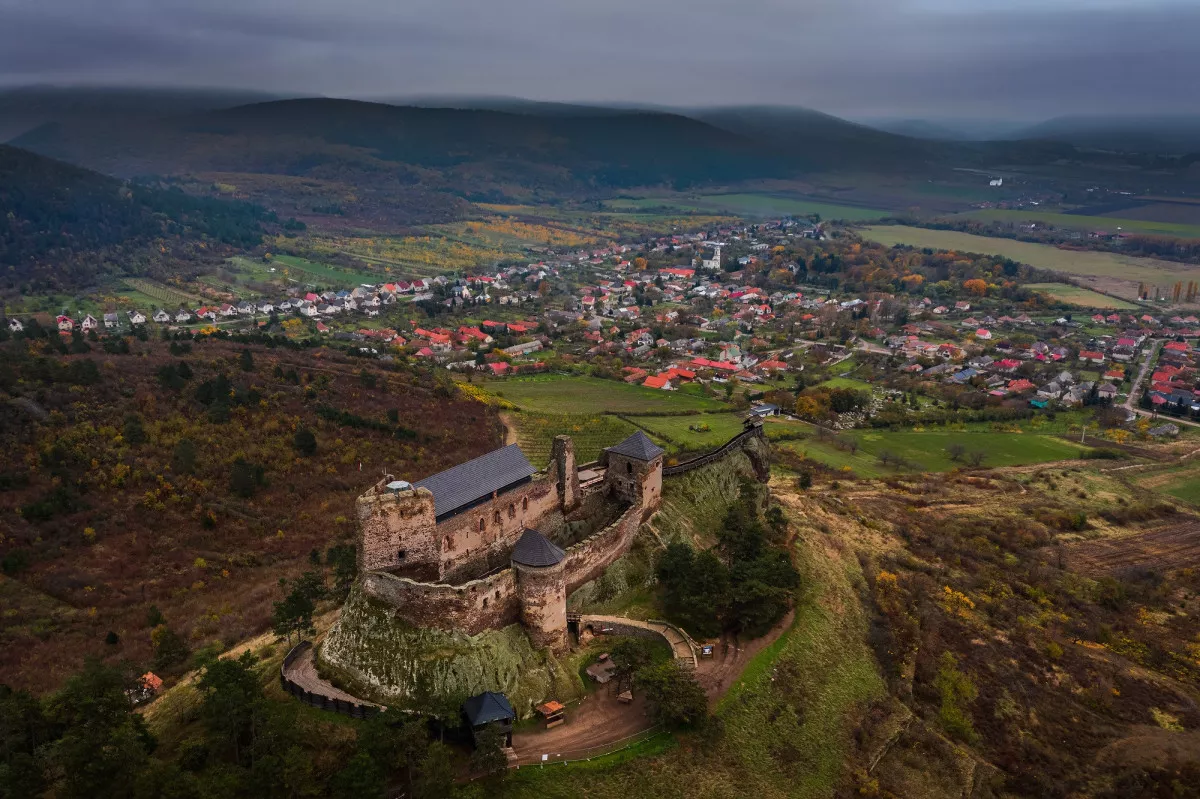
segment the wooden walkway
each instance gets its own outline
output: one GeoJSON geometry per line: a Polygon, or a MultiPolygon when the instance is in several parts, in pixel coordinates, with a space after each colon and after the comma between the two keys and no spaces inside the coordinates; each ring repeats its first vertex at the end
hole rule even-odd
{"type": "Polygon", "coordinates": [[[657,620],[642,621],[618,616],[594,615],[580,615],[579,620],[581,629],[590,625],[597,631],[605,627],[631,627],[651,631],[665,639],[671,649],[676,661],[688,668],[695,669],[698,664],[698,653],[696,644],[683,630],[668,622],[657,620]]]}

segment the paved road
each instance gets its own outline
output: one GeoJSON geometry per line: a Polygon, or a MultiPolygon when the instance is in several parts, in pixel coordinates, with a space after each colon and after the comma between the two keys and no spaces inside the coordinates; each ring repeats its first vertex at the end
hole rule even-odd
{"type": "Polygon", "coordinates": [[[1154,412],[1138,407],[1141,395],[1141,388],[1147,375],[1151,372],[1152,367],[1164,342],[1160,340],[1154,341],[1145,358],[1133,383],[1124,406],[1128,410],[1140,415],[1159,419],[1167,422],[1200,428],[1200,424],[1195,422],[1167,415],[1159,415],[1154,412]]]}

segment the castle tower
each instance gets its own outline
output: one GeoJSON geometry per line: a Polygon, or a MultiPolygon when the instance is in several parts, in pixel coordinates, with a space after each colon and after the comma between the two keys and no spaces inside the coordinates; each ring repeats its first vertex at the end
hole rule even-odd
{"type": "Polygon", "coordinates": [[[572,437],[564,435],[555,436],[553,443],[552,457],[556,466],[557,472],[556,476],[559,487],[561,506],[564,511],[574,510],[579,501],[579,482],[572,437]]]}
{"type": "Polygon", "coordinates": [[[606,449],[604,455],[607,465],[605,480],[611,492],[620,498],[641,506],[645,517],[661,503],[663,456],[665,451],[653,443],[642,431],[638,431],[615,446],[606,449]]]}
{"type": "Polygon", "coordinates": [[[521,608],[521,622],[536,648],[549,648],[555,652],[564,651],[568,645],[566,609],[566,585],[564,575],[565,553],[537,530],[527,529],[514,547],[511,559],[517,578],[517,591],[521,608]]]}
{"type": "Polygon", "coordinates": [[[401,569],[415,569],[417,573],[437,574],[439,557],[435,534],[436,516],[434,496],[428,489],[415,487],[406,481],[395,480],[389,475],[357,499],[358,536],[357,559],[360,572],[401,569]]]}

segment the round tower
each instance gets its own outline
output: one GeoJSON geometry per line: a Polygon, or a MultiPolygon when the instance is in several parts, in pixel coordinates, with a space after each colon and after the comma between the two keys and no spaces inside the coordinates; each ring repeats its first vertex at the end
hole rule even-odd
{"type": "Polygon", "coordinates": [[[517,591],[521,609],[521,621],[535,647],[560,652],[567,648],[566,585],[564,575],[565,553],[537,530],[527,529],[514,547],[511,559],[517,578],[517,591]]]}

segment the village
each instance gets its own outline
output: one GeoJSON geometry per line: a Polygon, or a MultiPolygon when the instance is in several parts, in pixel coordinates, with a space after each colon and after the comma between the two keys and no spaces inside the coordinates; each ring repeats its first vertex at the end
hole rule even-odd
{"type": "MultiPolygon", "coordinates": [[[[128,309],[78,317],[60,313],[52,323],[62,336],[121,335],[154,326],[172,335],[263,329],[343,347],[368,358],[422,360],[472,379],[548,373],[585,374],[667,392],[695,384],[763,414],[786,414],[839,428],[867,424],[866,398],[840,417],[797,401],[806,388],[821,385],[858,389],[894,411],[907,407],[911,416],[924,407],[1057,409],[1085,406],[1117,406],[1126,412],[1112,423],[1131,424],[1138,412],[1186,417],[1200,415],[1195,344],[1200,335],[1200,318],[1147,307],[1087,312],[1038,297],[1020,304],[987,288],[984,280],[942,281],[919,292],[863,291],[788,258],[805,246],[820,259],[831,230],[802,220],[782,219],[767,223],[678,234],[604,248],[553,253],[542,261],[461,274],[338,287],[305,286],[276,297],[235,298],[192,307],[128,309]]],[[[10,333],[19,333],[30,320],[14,316],[5,323],[10,333]]],[[[891,413],[889,423],[903,423],[904,416],[891,413]]]]}

